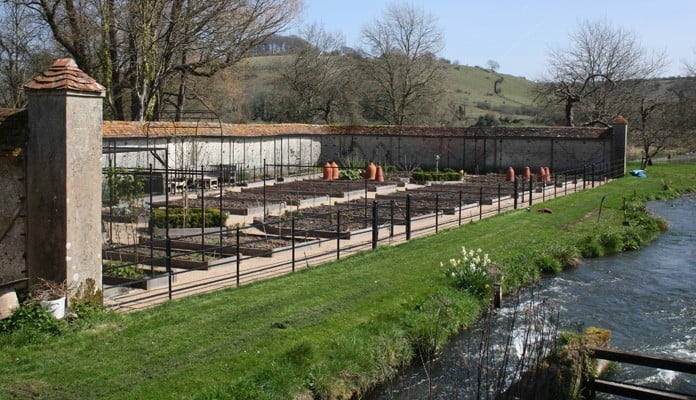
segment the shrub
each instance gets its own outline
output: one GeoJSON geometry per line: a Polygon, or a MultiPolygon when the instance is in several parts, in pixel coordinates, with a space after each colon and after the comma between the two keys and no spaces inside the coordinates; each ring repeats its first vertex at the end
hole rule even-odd
{"type": "Polygon", "coordinates": [[[589,258],[600,257],[604,255],[604,248],[595,235],[589,235],[581,239],[578,247],[579,247],[581,253],[584,258],[589,258]]]}
{"type": "Polygon", "coordinates": [[[562,271],[563,267],[560,261],[550,254],[545,252],[541,252],[535,260],[535,264],[540,271],[544,273],[558,273],[562,271]]]}
{"type": "Polygon", "coordinates": [[[563,269],[572,268],[577,267],[581,262],[582,256],[579,249],[575,246],[562,244],[551,244],[548,250],[549,254],[553,256],[559,262],[563,269]]]}
{"type": "Polygon", "coordinates": [[[644,242],[640,235],[633,229],[625,230],[622,235],[622,239],[624,250],[637,250],[643,246],[644,242]]]}
{"type": "Polygon", "coordinates": [[[37,302],[28,302],[16,309],[9,318],[0,321],[0,334],[7,335],[11,335],[16,344],[34,343],[45,337],[56,336],[60,335],[66,330],[66,326],[65,322],[54,317],[48,312],[37,302]]]}
{"type": "MultiPolygon", "coordinates": [[[[460,259],[454,258],[449,260],[449,266],[445,269],[446,276],[454,281],[455,286],[468,292],[475,297],[479,299],[484,299],[490,296],[491,290],[491,279],[489,275],[489,268],[492,263],[487,254],[483,254],[481,249],[473,250],[468,250],[462,245],[462,255],[460,259]]],[[[441,266],[446,266],[441,262],[441,266]]]]}
{"type": "MultiPolygon", "coordinates": [[[[193,228],[202,226],[203,218],[203,214],[201,208],[189,208],[187,212],[182,208],[174,207],[169,209],[169,226],[172,228],[193,228]]],[[[227,218],[227,214],[217,209],[205,209],[205,227],[216,227],[223,226],[227,218]]],[[[165,209],[155,209],[153,212],[153,221],[156,227],[165,227],[165,209]]]]}
{"type": "Polygon", "coordinates": [[[604,250],[604,254],[615,254],[623,251],[624,247],[621,234],[614,232],[605,232],[600,235],[598,239],[600,243],[604,250]]]}

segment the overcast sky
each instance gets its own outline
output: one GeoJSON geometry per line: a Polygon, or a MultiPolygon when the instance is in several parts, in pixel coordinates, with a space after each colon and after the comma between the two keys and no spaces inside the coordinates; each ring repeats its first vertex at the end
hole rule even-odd
{"type": "MultiPolygon", "coordinates": [[[[464,65],[485,67],[490,59],[500,63],[500,72],[537,80],[543,77],[546,71],[549,49],[568,47],[568,34],[577,30],[579,21],[605,21],[632,32],[647,51],[665,52],[668,64],[661,76],[684,76],[684,62],[696,63],[696,0],[498,0],[411,0],[411,4],[420,7],[436,18],[445,38],[445,47],[440,56],[464,65]]],[[[349,47],[360,47],[360,30],[381,15],[389,4],[408,3],[402,0],[304,0],[305,7],[300,24],[321,23],[327,32],[343,34],[349,47]]]]}

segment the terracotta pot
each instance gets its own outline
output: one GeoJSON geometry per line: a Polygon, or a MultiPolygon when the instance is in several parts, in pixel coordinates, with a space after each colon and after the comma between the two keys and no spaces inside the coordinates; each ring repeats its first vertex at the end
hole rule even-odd
{"type": "Polygon", "coordinates": [[[506,175],[506,181],[513,182],[515,181],[515,172],[512,166],[508,167],[506,175]]]}

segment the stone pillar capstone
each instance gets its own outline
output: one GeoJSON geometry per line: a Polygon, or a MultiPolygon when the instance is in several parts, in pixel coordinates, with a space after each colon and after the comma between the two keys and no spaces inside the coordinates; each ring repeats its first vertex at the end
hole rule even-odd
{"type": "Polygon", "coordinates": [[[103,116],[103,99],[105,88],[78,68],[73,59],[57,59],[50,68],[34,78],[24,86],[28,99],[29,134],[26,152],[26,199],[27,243],[26,256],[28,275],[31,284],[40,278],[60,282],[65,281],[74,292],[87,278],[92,278],[100,289],[102,281],[101,273],[102,267],[101,252],[102,240],[101,217],[101,167],[103,116]]]}

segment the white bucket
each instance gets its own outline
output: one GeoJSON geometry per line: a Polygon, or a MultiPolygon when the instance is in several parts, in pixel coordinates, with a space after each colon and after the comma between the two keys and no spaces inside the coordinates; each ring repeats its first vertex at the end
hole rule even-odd
{"type": "Polygon", "coordinates": [[[41,305],[51,314],[56,318],[60,319],[64,317],[65,315],[66,301],[66,297],[62,297],[54,300],[41,301],[41,305]]]}

